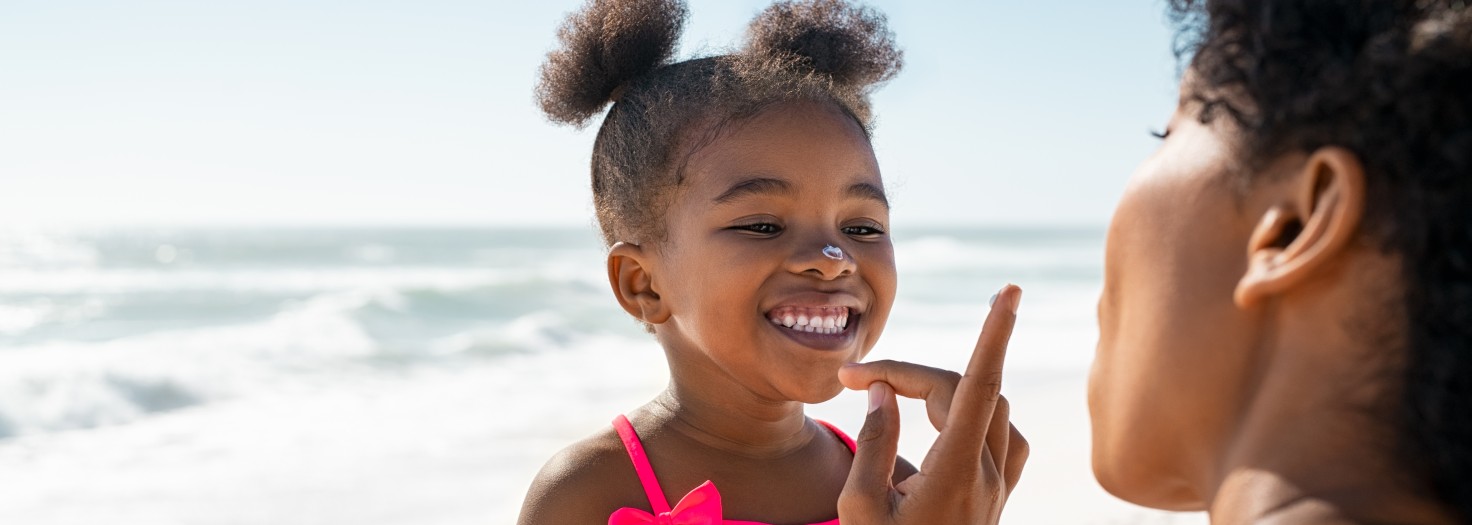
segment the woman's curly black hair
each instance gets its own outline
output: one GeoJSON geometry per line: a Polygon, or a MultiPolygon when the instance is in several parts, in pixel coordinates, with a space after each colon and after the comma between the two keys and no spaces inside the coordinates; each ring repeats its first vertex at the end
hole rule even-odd
{"type": "Polygon", "coordinates": [[[562,46],[548,55],[535,96],[544,112],[554,121],[583,126],[613,101],[595,140],[591,169],[595,208],[605,243],[658,241],[663,232],[664,200],[681,179],[682,158],[724,124],[750,116],[774,104],[803,100],[832,104],[853,118],[868,134],[870,121],[868,92],[897,73],[903,59],[881,14],[840,0],[796,0],[779,2],[759,14],[749,27],[744,47],[734,53],[670,63],[688,11],[680,0],[591,0],[579,11],[571,14],[558,33],[562,46]]]}
{"type": "Polygon", "coordinates": [[[1193,89],[1204,121],[1226,114],[1240,128],[1243,151],[1250,164],[1260,167],[1277,155],[1333,145],[1349,149],[1359,157],[1366,170],[1365,239],[1400,258],[1404,309],[1391,317],[1403,321],[1404,364],[1398,378],[1400,397],[1391,422],[1400,456],[1460,519],[1472,521],[1472,0],[1171,0],[1172,11],[1182,28],[1182,52],[1191,55],[1190,70],[1203,89],[1193,89]]]}

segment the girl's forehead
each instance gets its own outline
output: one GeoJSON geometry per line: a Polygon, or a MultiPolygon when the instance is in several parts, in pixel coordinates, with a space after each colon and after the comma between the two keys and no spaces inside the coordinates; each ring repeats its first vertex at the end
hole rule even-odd
{"type": "Polygon", "coordinates": [[[797,202],[817,207],[827,203],[858,201],[867,202],[888,210],[889,204],[879,172],[872,163],[852,164],[834,163],[841,166],[782,166],[773,164],[764,169],[749,165],[719,166],[693,172],[682,186],[680,193],[683,203],[680,207],[701,212],[726,208],[735,208],[747,203],[780,201],[797,202]]]}
{"type": "Polygon", "coordinates": [[[888,207],[884,186],[877,168],[847,162],[848,166],[815,166],[810,168],[769,164],[760,168],[748,165],[718,166],[692,171],[683,185],[682,192],[696,206],[717,207],[752,200],[767,198],[799,199],[816,203],[821,200],[839,199],[850,196],[870,199],[888,207]]]}
{"type": "Polygon", "coordinates": [[[699,142],[687,156],[682,171],[685,184],[725,186],[750,178],[782,179],[794,185],[826,182],[836,177],[844,179],[861,178],[872,184],[880,185],[878,165],[867,135],[853,118],[829,105],[814,103],[794,103],[771,107],[752,117],[726,123],[699,142]]]}

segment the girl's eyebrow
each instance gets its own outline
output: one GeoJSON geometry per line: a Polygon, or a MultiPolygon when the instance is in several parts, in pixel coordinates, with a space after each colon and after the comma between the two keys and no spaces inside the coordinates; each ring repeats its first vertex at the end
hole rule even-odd
{"type": "Polygon", "coordinates": [[[784,180],[767,177],[759,177],[744,180],[735,184],[723,193],[715,198],[714,203],[723,204],[748,196],[766,194],[772,194],[791,195],[794,191],[792,185],[784,180]]]}
{"type": "MultiPolygon", "coordinates": [[[[766,177],[757,177],[738,182],[713,200],[717,204],[724,204],[750,196],[761,195],[792,195],[795,191],[791,183],[781,179],[766,177]]],[[[846,188],[846,194],[850,197],[875,201],[889,210],[890,206],[885,193],[881,188],[869,183],[856,183],[846,188]]]]}
{"type": "Polygon", "coordinates": [[[890,207],[885,192],[880,188],[872,184],[866,183],[856,183],[848,187],[847,194],[851,197],[873,200],[884,206],[887,211],[890,207]]]}

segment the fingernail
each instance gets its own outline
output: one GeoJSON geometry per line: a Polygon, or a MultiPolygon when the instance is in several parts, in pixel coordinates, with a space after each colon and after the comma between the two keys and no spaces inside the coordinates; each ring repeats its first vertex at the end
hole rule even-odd
{"type": "Polygon", "coordinates": [[[878,381],[870,385],[868,390],[869,396],[869,403],[868,412],[871,413],[877,410],[880,406],[885,396],[884,385],[878,381]]]}
{"type": "MultiPolygon", "coordinates": [[[[1021,289],[1019,288],[1017,292],[1013,294],[1013,295],[1010,301],[1010,309],[1011,313],[1016,314],[1019,310],[1021,298],[1021,289]]],[[[1009,285],[1010,286],[1016,286],[1014,285],[1009,285]]]]}

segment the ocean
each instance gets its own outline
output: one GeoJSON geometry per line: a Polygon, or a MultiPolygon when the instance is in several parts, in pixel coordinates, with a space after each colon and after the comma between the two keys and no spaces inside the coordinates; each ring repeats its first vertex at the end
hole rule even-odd
{"type": "MultiPolygon", "coordinates": [[[[605,281],[602,246],[592,228],[205,228],[0,231],[0,524],[429,524],[512,523],[530,478],[552,453],[658,393],[667,377],[658,347],[612,300],[605,281]]],[[[1007,388],[1018,425],[1033,443],[1033,458],[1005,517],[1015,523],[1205,523],[1201,516],[1150,512],[1110,498],[1087,477],[1087,417],[1081,394],[1095,339],[1094,305],[1102,275],[1103,228],[937,228],[894,231],[900,288],[887,331],[870,359],[902,359],[955,369],[964,366],[993,292],[1010,281],[1026,290],[1009,358],[1007,388]]],[[[856,433],[863,414],[863,395],[849,392],[810,411],[856,433]]],[[[916,404],[908,404],[902,452],[918,464],[933,434],[916,404]]]]}

